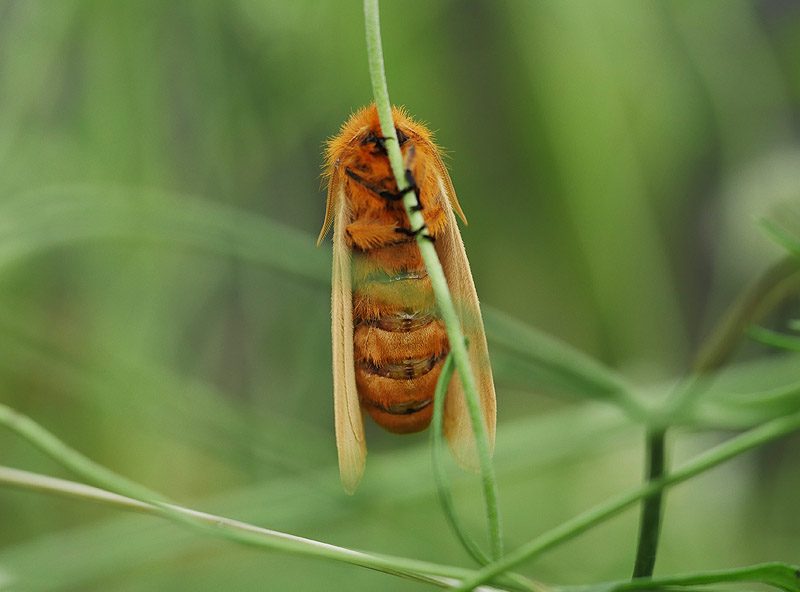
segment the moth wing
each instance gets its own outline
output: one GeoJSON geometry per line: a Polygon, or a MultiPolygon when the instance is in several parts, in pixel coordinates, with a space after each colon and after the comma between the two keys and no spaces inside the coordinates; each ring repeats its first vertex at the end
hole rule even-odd
{"type": "MultiPolygon", "coordinates": [[[[458,227],[455,212],[466,222],[456,197],[448,174],[438,155],[435,160],[439,189],[439,197],[446,213],[447,222],[442,231],[437,235],[435,244],[463,331],[468,341],[468,355],[476,383],[491,453],[494,449],[496,425],[496,398],[485,333],[477,295],[465,249],[458,227]]],[[[480,467],[470,418],[461,382],[455,372],[447,391],[444,420],[444,432],[456,461],[466,469],[478,471],[480,467]]]]}
{"type": "Polygon", "coordinates": [[[345,240],[345,229],[348,219],[343,179],[336,183],[332,178],[328,198],[328,209],[334,216],[332,291],[332,330],[333,378],[335,429],[341,482],[347,494],[352,494],[356,489],[364,471],[366,452],[363,420],[360,407],[354,373],[352,292],[351,277],[351,252],[345,240]]]}

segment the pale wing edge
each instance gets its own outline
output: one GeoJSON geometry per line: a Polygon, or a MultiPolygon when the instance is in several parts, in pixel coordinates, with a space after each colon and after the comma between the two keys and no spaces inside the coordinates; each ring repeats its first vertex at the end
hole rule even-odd
{"type": "Polygon", "coordinates": [[[363,419],[360,408],[354,372],[352,294],[351,277],[351,252],[345,240],[345,229],[347,222],[347,201],[343,194],[345,184],[341,183],[331,191],[341,192],[337,197],[333,243],[332,306],[333,381],[335,428],[341,482],[346,492],[351,495],[357,488],[364,470],[366,454],[363,419]]]}
{"type": "MultiPolygon", "coordinates": [[[[440,166],[439,188],[448,221],[436,239],[436,247],[464,334],[468,341],[468,355],[477,386],[479,399],[486,429],[490,453],[494,450],[496,426],[496,397],[486,338],[477,294],[453,207],[457,203],[446,169],[440,166]]],[[[480,468],[471,421],[460,379],[455,372],[448,388],[445,408],[444,431],[454,457],[460,466],[475,472],[480,468]]]]}

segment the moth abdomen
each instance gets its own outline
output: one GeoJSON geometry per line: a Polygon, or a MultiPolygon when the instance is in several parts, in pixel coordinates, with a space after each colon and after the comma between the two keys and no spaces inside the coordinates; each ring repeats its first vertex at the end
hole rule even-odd
{"type": "Polygon", "coordinates": [[[403,268],[386,270],[380,263],[387,258],[394,260],[409,252],[405,244],[381,248],[378,260],[374,260],[370,250],[360,251],[354,258],[354,272],[360,279],[354,281],[353,301],[354,319],[354,354],[356,377],[360,401],[376,422],[390,431],[404,433],[422,430],[428,426],[431,416],[427,403],[432,400],[440,362],[449,350],[445,327],[436,315],[432,288],[429,277],[421,263],[410,262],[403,268]]]}

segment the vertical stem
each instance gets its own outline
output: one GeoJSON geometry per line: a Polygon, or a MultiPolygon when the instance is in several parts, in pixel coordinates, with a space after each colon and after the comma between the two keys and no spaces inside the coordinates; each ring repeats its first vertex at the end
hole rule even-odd
{"type": "MultiPolygon", "coordinates": [[[[744,334],[751,325],[797,291],[800,284],[800,270],[796,258],[786,257],[770,268],[747,290],[734,302],[713,331],[697,354],[693,363],[693,373],[674,390],[661,413],[660,427],[655,427],[648,433],[647,442],[648,466],[648,482],[660,479],[664,473],[664,448],[665,430],[669,420],[685,412],[686,408],[692,405],[697,394],[714,378],[708,374],[723,365],[730,357],[744,334]]],[[[651,576],[655,565],[662,511],[662,494],[659,493],[643,501],[637,552],[633,573],[634,578],[651,576]]]]}
{"type": "MultiPolygon", "coordinates": [[[[486,429],[480,407],[476,383],[469,362],[465,341],[458,316],[449,291],[444,273],[433,243],[418,233],[417,242],[432,285],[438,309],[445,326],[454,362],[462,384],[476,440],[476,447],[480,463],[492,555],[496,559],[502,555],[502,538],[497,499],[497,487],[490,455],[486,429]]],[[[383,61],[378,0],[364,0],[365,26],[369,65],[372,88],[388,155],[399,191],[406,189],[408,185],[392,115],[383,61]]],[[[403,203],[412,229],[422,228],[425,222],[422,212],[414,210],[416,196],[411,191],[404,196],[403,203]]]]}
{"type": "MultiPolygon", "coordinates": [[[[658,424],[652,427],[647,436],[646,448],[648,457],[647,478],[648,483],[661,479],[664,475],[665,455],[665,431],[670,420],[684,413],[687,407],[692,405],[697,394],[704,389],[713,378],[709,373],[719,368],[730,358],[748,327],[795,293],[800,285],[800,268],[796,259],[787,256],[770,268],[747,290],[734,302],[707,339],[695,358],[692,367],[693,373],[674,390],[661,411],[658,424]]],[[[634,578],[651,576],[655,565],[663,504],[661,491],[643,501],[637,551],[633,574],[634,578]]]]}
{"type": "MultiPolygon", "coordinates": [[[[656,560],[661,521],[662,490],[657,490],[654,494],[644,499],[642,504],[639,535],[635,564],[632,577],[639,578],[652,576],[656,560]]],[[[647,434],[646,446],[647,462],[647,483],[658,482],[664,474],[665,466],[665,430],[658,430],[647,434]]]]}

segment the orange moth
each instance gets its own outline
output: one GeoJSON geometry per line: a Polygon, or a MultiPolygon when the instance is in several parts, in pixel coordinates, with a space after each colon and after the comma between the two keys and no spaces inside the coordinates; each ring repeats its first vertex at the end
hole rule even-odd
{"type": "MultiPolygon", "coordinates": [[[[372,105],[357,111],[327,143],[325,173],[328,185],[326,213],[318,245],[333,225],[332,322],[333,374],[335,426],[341,481],[348,494],[354,492],[364,471],[366,448],[362,411],[366,411],[381,427],[398,434],[424,430],[431,421],[435,386],[450,346],[444,325],[438,316],[433,290],[414,235],[421,231],[435,246],[469,346],[469,358],[475,376],[490,445],[493,449],[495,429],[495,394],[480,308],[455,214],[467,223],[439,152],[428,129],[398,108],[393,108],[393,117],[409,180],[426,223],[424,229],[412,231],[391,169],[376,108],[372,105]]],[[[460,382],[456,374],[448,386],[443,430],[455,457],[461,466],[478,469],[473,433],[460,382]]]]}

